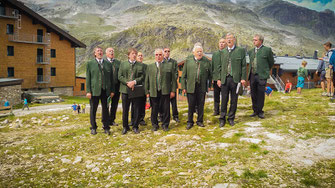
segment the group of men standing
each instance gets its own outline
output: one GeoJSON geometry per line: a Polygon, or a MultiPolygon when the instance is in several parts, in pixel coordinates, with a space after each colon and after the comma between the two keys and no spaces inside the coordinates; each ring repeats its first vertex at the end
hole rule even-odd
{"type": "MultiPolygon", "coordinates": [[[[123,110],[122,115],[123,127],[122,134],[126,134],[130,129],[128,121],[130,106],[132,106],[132,114],[131,123],[134,133],[139,133],[139,124],[144,121],[146,97],[150,98],[152,131],[158,131],[160,118],[162,123],[161,127],[165,131],[169,131],[170,115],[170,102],[172,106],[173,118],[176,122],[179,122],[176,97],[178,74],[178,69],[177,62],[170,57],[170,48],[159,49],[155,49],[155,62],[148,65],[142,63],[143,58],[143,54],[137,52],[135,48],[128,49],[128,61],[122,63],[114,58],[114,52],[113,48],[106,48],[106,54],[107,60],[103,59],[103,49],[97,46],[94,50],[95,59],[91,61],[87,64],[86,80],[87,88],[87,96],[90,100],[90,112],[91,134],[97,134],[96,113],[100,98],[102,105],[102,120],[104,132],[109,135],[110,133],[110,125],[118,125],[114,122],[120,95],[122,99],[122,106],[123,110]],[[107,102],[109,96],[112,102],[109,109],[107,102]],[[143,95],[136,96],[132,93],[143,93],[143,95]]],[[[234,120],[237,107],[238,96],[237,92],[238,88],[246,84],[246,80],[250,80],[252,103],[254,113],[250,116],[257,116],[260,118],[264,118],[263,108],[266,82],[274,62],[273,54],[271,48],[263,46],[264,37],[260,35],[255,35],[253,42],[255,47],[248,52],[250,59],[249,69],[247,71],[246,58],[246,52],[243,48],[236,46],[236,37],[232,34],[228,33],[225,38],[220,39],[219,44],[219,50],[213,53],[212,62],[204,55],[202,45],[198,43],[194,44],[193,55],[188,56],[184,64],[181,79],[181,88],[184,94],[187,94],[188,106],[188,112],[187,129],[191,129],[194,125],[193,116],[196,111],[198,115],[196,123],[199,127],[204,127],[204,110],[206,91],[214,84],[214,115],[220,115],[220,127],[224,127],[227,119],[231,127],[235,124],[234,120]],[[228,114],[227,106],[230,97],[230,106],[228,114]],[[220,95],[222,100],[220,109],[220,95]]]]}

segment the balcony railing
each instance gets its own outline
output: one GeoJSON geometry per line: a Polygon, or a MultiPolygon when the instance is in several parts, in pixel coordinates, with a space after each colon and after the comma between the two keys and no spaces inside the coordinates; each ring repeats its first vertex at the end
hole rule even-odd
{"type": "Polygon", "coordinates": [[[37,83],[43,84],[44,83],[50,83],[50,77],[49,76],[41,75],[37,75],[37,83]]]}
{"type": "Polygon", "coordinates": [[[50,37],[48,36],[33,35],[27,34],[16,34],[12,35],[8,35],[9,39],[9,41],[16,42],[24,43],[39,44],[43,44],[45,45],[50,44],[50,37]]]}
{"type": "Polygon", "coordinates": [[[50,58],[45,57],[47,56],[39,55],[41,56],[37,56],[37,62],[36,60],[37,64],[50,64],[50,58]]]}
{"type": "Polygon", "coordinates": [[[19,17],[19,11],[16,9],[14,9],[6,7],[7,8],[0,7],[0,17],[7,18],[18,19],[19,17]]]}

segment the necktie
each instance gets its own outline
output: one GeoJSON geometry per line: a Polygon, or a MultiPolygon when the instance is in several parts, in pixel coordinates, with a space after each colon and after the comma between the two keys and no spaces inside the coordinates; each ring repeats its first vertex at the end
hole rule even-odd
{"type": "Polygon", "coordinates": [[[160,62],[156,63],[158,64],[157,69],[157,87],[158,91],[161,91],[161,63],[160,62]]]}
{"type": "Polygon", "coordinates": [[[257,53],[259,49],[257,48],[255,48],[255,56],[252,66],[252,71],[255,75],[256,74],[257,68],[257,53]]]}

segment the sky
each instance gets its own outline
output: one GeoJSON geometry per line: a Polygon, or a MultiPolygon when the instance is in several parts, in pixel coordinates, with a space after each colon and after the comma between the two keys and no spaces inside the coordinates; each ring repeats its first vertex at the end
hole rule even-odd
{"type": "Polygon", "coordinates": [[[326,9],[329,9],[335,12],[335,0],[285,0],[287,1],[295,4],[301,6],[314,10],[318,11],[322,11],[326,9]]]}

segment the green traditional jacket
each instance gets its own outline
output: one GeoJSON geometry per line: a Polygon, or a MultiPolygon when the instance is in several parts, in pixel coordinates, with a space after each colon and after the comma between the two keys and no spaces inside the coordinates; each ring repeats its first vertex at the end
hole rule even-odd
{"type": "Polygon", "coordinates": [[[95,58],[94,60],[92,60],[87,63],[86,76],[86,92],[92,94],[92,96],[100,96],[101,94],[101,89],[102,89],[106,90],[106,95],[109,96],[113,91],[114,93],[114,88],[113,75],[111,65],[107,60],[103,60],[103,64],[102,62],[103,68],[102,67],[103,75],[101,71],[98,64],[99,64],[95,58]]]}
{"type": "Polygon", "coordinates": [[[150,94],[150,97],[157,97],[158,89],[158,84],[160,84],[162,95],[167,95],[171,93],[172,92],[176,92],[177,86],[177,82],[176,67],[174,62],[168,61],[164,60],[166,61],[163,61],[161,65],[160,64],[161,76],[160,83],[158,83],[158,78],[157,80],[158,73],[158,69],[156,63],[151,63],[153,64],[148,65],[146,72],[145,84],[145,88],[146,94],[150,94]]]}
{"type": "Polygon", "coordinates": [[[252,71],[252,66],[254,61],[258,62],[257,63],[256,69],[256,73],[253,74],[259,74],[260,79],[268,79],[270,74],[270,71],[272,67],[274,64],[274,59],[272,49],[268,47],[264,46],[262,46],[258,51],[256,55],[255,50],[255,48],[251,49],[248,53],[249,54],[250,62],[248,70],[248,81],[250,78],[250,74],[252,71]]]}
{"type": "Polygon", "coordinates": [[[120,66],[118,74],[118,78],[120,82],[120,93],[128,94],[127,93],[127,82],[135,80],[136,81],[136,85],[143,85],[144,83],[144,78],[145,80],[144,73],[145,71],[143,63],[135,62],[132,66],[129,61],[125,61],[120,64],[120,66]]]}
{"type": "Polygon", "coordinates": [[[246,53],[244,49],[240,47],[235,46],[231,53],[230,51],[229,53],[228,48],[225,48],[222,53],[221,59],[221,63],[220,78],[222,84],[225,84],[226,80],[227,75],[228,77],[228,69],[227,71],[229,60],[229,55],[231,59],[231,72],[233,79],[235,83],[239,83],[242,80],[246,80],[246,53]]]}
{"type": "Polygon", "coordinates": [[[176,92],[177,92],[178,86],[178,63],[175,59],[169,58],[168,60],[164,59],[164,61],[170,62],[174,64],[173,65],[175,68],[176,82],[176,90],[173,91],[176,92]]]}
{"type": "Polygon", "coordinates": [[[212,76],[212,70],[211,61],[207,59],[207,58],[203,56],[198,62],[199,62],[199,67],[195,60],[194,56],[192,55],[187,58],[184,65],[182,74],[181,79],[181,85],[182,89],[186,89],[187,93],[194,93],[195,91],[195,86],[197,81],[200,85],[201,92],[207,92],[211,82],[212,76]],[[198,73],[199,70],[199,75],[198,73]]]}
{"type": "Polygon", "coordinates": [[[119,92],[120,83],[118,79],[118,73],[121,62],[119,60],[115,59],[112,60],[114,61],[110,62],[111,61],[105,60],[108,61],[110,63],[111,63],[111,67],[113,75],[113,82],[115,86],[115,92],[119,92]]]}
{"type": "Polygon", "coordinates": [[[213,73],[212,80],[215,81],[220,80],[220,76],[221,64],[221,59],[222,51],[218,50],[219,51],[214,52],[212,56],[212,63],[211,61],[212,69],[212,75],[213,73]]]}

